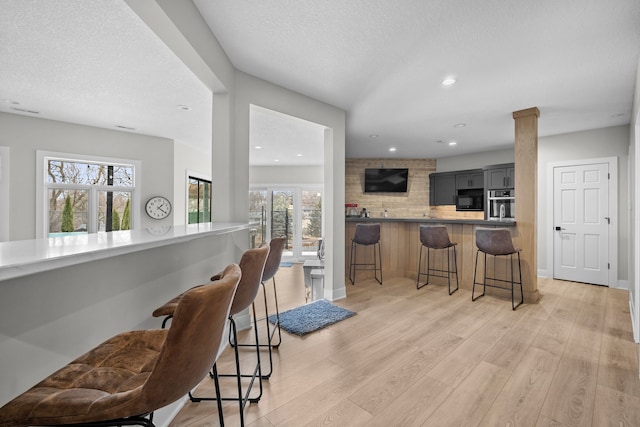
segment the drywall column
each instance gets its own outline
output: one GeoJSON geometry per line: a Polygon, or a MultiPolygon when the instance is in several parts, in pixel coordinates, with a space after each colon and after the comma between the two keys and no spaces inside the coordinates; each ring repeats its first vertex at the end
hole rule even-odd
{"type": "Polygon", "coordinates": [[[515,121],[515,145],[514,149],[516,209],[515,216],[517,222],[515,239],[517,244],[521,249],[522,276],[525,302],[532,303],[538,302],[540,298],[537,285],[537,171],[538,135],[538,124],[539,110],[535,107],[513,112],[513,117],[515,121]]]}

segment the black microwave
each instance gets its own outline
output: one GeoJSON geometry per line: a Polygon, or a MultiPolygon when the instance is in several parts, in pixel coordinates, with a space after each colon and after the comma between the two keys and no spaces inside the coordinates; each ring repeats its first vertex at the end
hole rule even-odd
{"type": "Polygon", "coordinates": [[[483,194],[458,194],[456,197],[456,211],[483,211],[484,209],[483,198],[484,200],[483,194]]]}

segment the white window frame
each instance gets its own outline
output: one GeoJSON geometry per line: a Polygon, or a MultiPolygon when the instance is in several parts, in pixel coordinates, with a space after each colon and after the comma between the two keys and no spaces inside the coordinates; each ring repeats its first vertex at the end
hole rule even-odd
{"type": "Polygon", "coordinates": [[[0,242],[9,240],[9,188],[10,190],[9,181],[9,147],[0,146],[0,242]]]}
{"type": "Polygon", "coordinates": [[[211,184],[211,192],[210,196],[211,206],[211,222],[213,222],[213,214],[212,210],[213,206],[212,200],[213,196],[213,181],[211,176],[188,170],[186,170],[185,173],[185,220],[185,224],[189,225],[189,179],[192,178],[209,181],[211,184]]]}
{"type": "Polygon", "coordinates": [[[125,159],[97,156],[82,154],[66,153],[36,150],[36,238],[48,238],[48,198],[49,188],[66,188],[90,191],[90,200],[87,229],[89,233],[96,233],[97,205],[93,200],[92,194],[97,194],[98,191],[120,191],[131,192],[132,196],[131,211],[131,229],[140,228],[140,211],[142,162],[138,160],[125,159]],[[114,165],[132,165],[134,169],[133,178],[134,187],[74,185],[57,183],[50,185],[46,180],[47,163],[49,159],[109,164],[114,165]]]}

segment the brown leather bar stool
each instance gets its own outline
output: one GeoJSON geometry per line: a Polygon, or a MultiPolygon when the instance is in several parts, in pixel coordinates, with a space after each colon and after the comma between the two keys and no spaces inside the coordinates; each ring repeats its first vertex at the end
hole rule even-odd
{"type": "Polygon", "coordinates": [[[477,248],[474,272],[474,279],[472,293],[472,302],[484,295],[487,286],[503,289],[508,289],[503,286],[496,285],[495,282],[510,284],[511,292],[512,309],[515,310],[519,305],[523,303],[523,293],[520,254],[520,250],[514,247],[510,231],[506,228],[484,228],[478,227],[476,230],[476,244],[477,248]],[[510,280],[487,276],[487,255],[491,255],[495,257],[504,256],[508,256],[509,260],[510,280]],[[477,283],[476,278],[478,258],[480,252],[484,253],[484,278],[482,283],[477,283]],[[519,280],[514,280],[514,269],[513,256],[517,254],[518,274],[519,280]],[[519,285],[520,289],[520,299],[519,303],[515,304],[514,289],[515,285],[519,285]],[[483,290],[481,295],[475,297],[475,285],[483,285],[483,290]],[[491,280],[494,284],[487,284],[487,280],[491,280]]]}
{"type": "MultiPolygon", "coordinates": [[[[185,293],[175,308],[171,329],[142,330],[125,332],[109,339],[70,363],[0,408],[0,426],[97,426],[136,425],[153,427],[152,415],[154,411],[176,401],[186,394],[204,378],[215,362],[223,341],[226,322],[241,274],[238,265],[229,265],[217,281],[191,290],[185,293]]],[[[222,410],[219,404],[219,420],[223,426],[222,410]]]]}
{"type": "MultiPolygon", "coordinates": [[[[283,251],[287,241],[287,237],[278,237],[272,239],[268,245],[270,248],[262,276],[261,281],[264,299],[266,328],[267,344],[260,344],[260,347],[268,347],[269,355],[269,372],[261,374],[263,379],[269,379],[273,371],[273,364],[272,349],[277,348],[281,343],[280,321],[275,276],[279,269],[283,251]],[[272,331],[270,326],[268,306],[266,290],[266,283],[272,279],[275,304],[275,321],[272,331]],[[278,332],[278,342],[274,344],[273,339],[276,332],[278,332]]],[[[253,346],[253,344],[238,344],[240,347],[253,346]]]]}
{"type": "Polygon", "coordinates": [[[382,267],[380,243],[380,223],[368,224],[362,224],[358,223],[355,227],[354,237],[352,238],[350,256],[349,278],[353,285],[355,285],[355,278],[356,270],[374,270],[374,277],[382,286],[382,267]],[[369,246],[373,246],[373,262],[366,262],[358,263],[356,258],[358,245],[369,246]],[[380,278],[378,279],[377,274],[378,270],[380,273],[380,278]],[[378,256],[376,260],[376,247],[378,256]]]}
{"type": "MultiPolygon", "coordinates": [[[[214,380],[214,384],[216,388],[216,397],[199,397],[189,393],[190,400],[194,402],[217,400],[217,401],[239,401],[240,423],[244,427],[244,409],[247,403],[257,403],[261,398],[263,391],[258,330],[256,319],[255,307],[253,303],[257,295],[269,250],[269,245],[265,244],[259,248],[247,250],[242,255],[239,265],[242,275],[234,298],[231,306],[228,318],[230,323],[229,342],[234,349],[236,369],[234,374],[221,374],[217,372],[217,367],[214,363],[210,375],[214,380]],[[235,316],[251,305],[253,309],[255,343],[251,346],[255,348],[257,361],[250,374],[243,374],[241,369],[237,339],[237,328],[235,316]],[[236,377],[238,393],[238,397],[221,397],[218,382],[218,377],[236,377]],[[257,396],[251,396],[251,391],[256,378],[259,385],[259,392],[257,396]],[[249,383],[243,393],[242,378],[250,378],[249,383]]],[[[182,298],[182,294],[152,312],[154,317],[166,316],[171,317],[175,306],[182,298]]],[[[215,275],[210,280],[216,280],[220,275],[215,275]]]]}
{"type": "Polygon", "coordinates": [[[419,289],[429,284],[430,276],[447,278],[449,295],[458,290],[457,257],[456,247],[457,243],[451,243],[446,226],[432,226],[420,225],[419,229],[421,245],[419,255],[418,274],[415,288],[419,289]],[[430,251],[433,250],[446,250],[447,262],[447,269],[432,267],[430,263],[430,251]],[[425,272],[422,271],[423,248],[427,247],[426,258],[427,268],[425,272]],[[455,288],[452,292],[451,285],[451,276],[455,274],[456,284],[455,288]],[[426,275],[426,282],[420,285],[420,277],[426,275]],[[453,270],[451,267],[451,254],[453,254],[453,270]]]}

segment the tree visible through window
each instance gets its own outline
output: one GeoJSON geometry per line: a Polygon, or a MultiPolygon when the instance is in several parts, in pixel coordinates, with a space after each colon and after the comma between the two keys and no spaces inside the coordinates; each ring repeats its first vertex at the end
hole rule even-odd
{"type": "Polygon", "coordinates": [[[45,162],[46,177],[45,182],[48,204],[48,236],[54,236],[67,233],[82,233],[105,232],[119,230],[127,230],[131,228],[131,207],[132,195],[135,188],[134,177],[135,169],[133,164],[113,164],[97,162],[46,157],[45,162]]]}
{"type": "Polygon", "coordinates": [[[189,176],[188,189],[188,224],[211,222],[211,181],[195,177],[189,176]]]}

